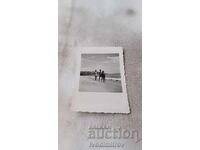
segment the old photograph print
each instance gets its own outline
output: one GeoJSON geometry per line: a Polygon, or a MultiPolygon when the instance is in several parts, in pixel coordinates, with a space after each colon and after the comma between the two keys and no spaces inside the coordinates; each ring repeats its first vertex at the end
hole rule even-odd
{"type": "Polygon", "coordinates": [[[79,90],[81,92],[108,92],[121,93],[122,91],[121,75],[120,70],[120,62],[119,55],[118,53],[98,54],[99,53],[90,54],[86,53],[88,54],[81,54],[81,69],[80,73],[79,90]]]}

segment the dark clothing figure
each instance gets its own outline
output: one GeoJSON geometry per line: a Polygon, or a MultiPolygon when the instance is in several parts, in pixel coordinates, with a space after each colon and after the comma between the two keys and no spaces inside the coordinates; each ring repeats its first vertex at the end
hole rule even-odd
{"type": "Polygon", "coordinates": [[[94,76],[95,76],[95,80],[97,80],[98,73],[95,69],[94,76]]]}
{"type": "Polygon", "coordinates": [[[103,70],[101,75],[102,79],[102,82],[106,82],[105,81],[106,76],[103,70]]]}

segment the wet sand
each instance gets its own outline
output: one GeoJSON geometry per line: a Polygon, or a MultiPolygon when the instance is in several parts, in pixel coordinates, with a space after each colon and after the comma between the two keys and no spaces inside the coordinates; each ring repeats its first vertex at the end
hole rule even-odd
{"type": "Polygon", "coordinates": [[[97,78],[96,82],[93,76],[82,76],[80,77],[79,86],[79,91],[82,92],[122,92],[122,89],[121,82],[119,79],[118,81],[116,80],[108,79],[104,82],[100,82],[97,78]]]}

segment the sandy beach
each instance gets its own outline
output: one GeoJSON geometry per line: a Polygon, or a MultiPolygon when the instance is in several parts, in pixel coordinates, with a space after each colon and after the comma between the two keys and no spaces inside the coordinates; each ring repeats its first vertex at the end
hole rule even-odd
{"type": "Polygon", "coordinates": [[[106,81],[105,82],[101,82],[98,80],[95,81],[94,76],[80,76],[79,87],[79,91],[82,92],[122,92],[122,90],[121,81],[119,80],[106,79],[106,81]]]}

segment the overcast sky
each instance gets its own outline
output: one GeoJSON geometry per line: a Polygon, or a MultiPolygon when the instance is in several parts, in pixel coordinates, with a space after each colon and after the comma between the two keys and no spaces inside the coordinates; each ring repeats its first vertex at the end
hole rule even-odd
{"type": "Polygon", "coordinates": [[[105,71],[105,73],[120,73],[120,67],[119,58],[119,54],[114,53],[112,54],[82,54],[81,57],[81,71],[94,71],[96,68],[97,72],[100,69],[105,71]]]}

